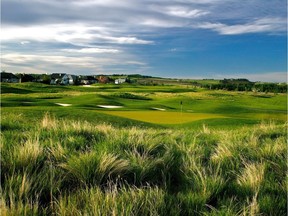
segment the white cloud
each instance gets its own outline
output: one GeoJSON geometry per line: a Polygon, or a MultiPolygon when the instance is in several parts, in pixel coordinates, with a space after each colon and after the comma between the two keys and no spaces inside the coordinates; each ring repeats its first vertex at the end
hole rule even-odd
{"type": "Polygon", "coordinates": [[[79,1],[72,1],[72,5],[73,4],[77,6],[84,7],[99,6],[116,7],[114,6],[121,7],[121,6],[132,7],[130,6],[134,3],[132,1],[126,0],[120,0],[122,1],[116,0],[86,0],[83,0],[79,1]]]}
{"type": "Polygon", "coordinates": [[[25,40],[32,40],[44,42],[50,42],[52,41],[69,43],[75,45],[88,46],[92,43],[106,43],[129,44],[153,44],[153,41],[151,41],[140,39],[134,36],[130,37],[122,36],[112,36],[113,32],[109,32],[108,28],[102,27],[98,27],[88,26],[81,24],[52,24],[48,25],[21,27],[15,26],[7,27],[3,26],[2,28],[1,37],[2,41],[25,40]]]}
{"type": "Polygon", "coordinates": [[[95,67],[95,59],[91,57],[80,57],[82,58],[75,57],[59,56],[55,55],[55,56],[42,55],[38,55],[18,54],[6,54],[2,55],[2,61],[6,63],[7,64],[26,64],[33,63],[37,62],[38,64],[45,63],[43,62],[61,65],[67,65],[81,67],[95,67]]]}
{"type": "Polygon", "coordinates": [[[166,28],[181,27],[188,26],[188,22],[182,22],[174,20],[170,20],[157,18],[146,18],[139,22],[139,24],[149,27],[166,28]]]}
{"type": "Polygon", "coordinates": [[[106,40],[111,43],[124,44],[152,44],[155,42],[146,40],[139,39],[135,37],[119,37],[105,36],[101,36],[102,39],[106,40]]]}
{"type": "Polygon", "coordinates": [[[161,11],[164,13],[173,16],[187,18],[194,18],[208,14],[210,12],[197,9],[191,9],[186,7],[180,6],[171,6],[173,7],[168,7],[164,10],[161,11]]]}
{"type": "Polygon", "coordinates": [[[83,48],[81,49],[63,49],[61,50],[65,52],[80,53],[87,53],[85,54],[94,53],[117,53],[121,52],[120,50],[116,49],[99,48],[83,48]]]}
{"type": "Polygon", "coordinates": [[[235,0],[179,0],[179,2],[183,2],[185,3],[189,2],[189,3],[204,4],[211,4],[224,3],[233,1],[235,0]]]}
{"type": "Polygon", "coordinates": [[[30,43],[30,41],[21,41],[20,43],[21,45],[25,45],[30,43]]]}
{"type": "Polygon", "coordinates": [[[264,18],[248,23],[244,24],[230,25],[219,23],[213,23],[207,22],[200,24],[199,23],[196,27],[204,29],[210,29],[220,33],[220,34],[225,35],[234,35],[239,34],[269,32],[286,32],[287,28],[285,19],[275,17],[277,18],[264,18]]]}
{"type": "Polygon", "coordinates": [[[47,65],[47,68],[50,68],[50,65],[58,65],[70,67],[81,68],[97,68],[107,66],[116,65],[146,65],[146,63],[139,61],[135,60],[131,60],[130,56],[122,56],[119,58],[99,57],[75,56],[53,55],[38,55],[26,54],[15,53],[11,54],[2,54],[2,63],[9,66],[18,65],[31,65],[31,69],[36,65],[47,65]]]}
{"type": "Polygon", "coordinates": [[[133,65],[139,65],[143,66],[148,65],[146,63],[138,61],[126,61],[126,64],[133,65]]]}

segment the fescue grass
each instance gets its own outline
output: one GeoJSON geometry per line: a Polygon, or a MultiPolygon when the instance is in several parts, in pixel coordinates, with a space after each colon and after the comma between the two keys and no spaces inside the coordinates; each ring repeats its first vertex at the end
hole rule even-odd
{"type": "Polygon", "coordinates": [[[99,188],[84,189],[80,193],[62,196],[57,203],[57,212],[59,212],[59,215],[97,215],[101,216],[102,215],[159,215],[163,207],[164,203],[164,191],[156,187],[154,188],[149,187],[145,188],[118,188],[110,185],[104,192],[99,188]]]}
{"type": "Polygon", "coordinates": [[[241,186],[245,188],[247,188],[251,190],[255,193],[258,193],[260,189],[261,184],[264,178],[265,166],[266,165],[262,163],[254,164],[256,163],[248,164],[249,163],[244,163],[245,168],[242,170],[242,174],[238,176],[237,183],[241,186]]]}
{"type": "Polygon", "coordinates": [[[59,118],[47,112],[40,121],[29,121],[30,117],[13,114],[2,118],[4,123],[11,126],[2,131],[1,154],[1,215],[286,215],[287,173],[287,147],[286,143],[287,125],[270,122],[260,124],[254,127],[246,127],[236,130],[225,130],[213,129],[206,125],[198,130],[184,129],[171,129],[132,127],[115,127],[110,124],[82,121],[66,118],[59,118]]]}

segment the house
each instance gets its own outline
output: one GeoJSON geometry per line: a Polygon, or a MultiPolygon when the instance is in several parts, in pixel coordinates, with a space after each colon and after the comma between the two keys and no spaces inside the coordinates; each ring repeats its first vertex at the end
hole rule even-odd
{"type": "Polygon", "coordinates": [[[16,76],[14,74],[5,72],[1,72],[1,82],[14,83],[19,83],[20,79],[16,76]]]}
{"type": "Polygon", "coordinates": [[[51,75],[51,79],[50,84],[53,85],[60,84],[62,80],[62,78],[65,77],[63,76],[67,74],[63,73],[52,73],[51,75]]]}
{"type": "Polygon", "coordinates": [[[104,83],[105,84],[110,82],[110,81],[109,77],[101,75],[98,77],[99,84],[100,83],[104,83]]]}
{"type": "Polygon", "coordinates": [[[65,74],[62,78],[61,84],[68,85],[73,85],[77,83],[77,76],[69,74],[65,74]]]}
{"type": "Polygon", "coordinates": [[[79,76],[79,80],[81,84],[88,85],[97,83],[98,81],[95,77],[91,76],[79,76]]]}
{"type": "Polygon", "coordinates": [[[126,82],[126,78],[120,78],[115,80],[115,84],[121,84],[126,82]]]}

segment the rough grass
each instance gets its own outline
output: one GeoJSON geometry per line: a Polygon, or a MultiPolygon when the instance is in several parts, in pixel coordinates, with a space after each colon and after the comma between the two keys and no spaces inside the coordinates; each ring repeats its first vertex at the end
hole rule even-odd
{"type": "Polygon", "coordinates": [[[287,147],[286,143],[287,125],[279,125],[272,122],[259,124],[253,128],[244,128],[237,130],[217,130],[204,126],[200,130],[180,129],[145,129],[137,127],[114,127],[108,124],[92,123],[64,118],[60,119],[46,113],[40,122],[30,122],[28,117],[11,114],[3,120],[8,127],[2,131],[1,142],[1,215],[174,215],[287,215],[286,195],[287,147]]]}

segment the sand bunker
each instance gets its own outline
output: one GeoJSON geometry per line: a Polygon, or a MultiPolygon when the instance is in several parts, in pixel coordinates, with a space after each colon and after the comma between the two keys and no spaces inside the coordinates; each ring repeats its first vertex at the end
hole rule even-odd
{"type": "Polygon", "coordinates": [[[54,103],[60,106],[65,106],[63,107],[71,106],[73,104],[68,104],[58,103],[54,103]]]}
{"type": "Polygon", "coordinates": [[[98,107],[103,108],[113,109],[114,108],[123,108],[123,106],[107,105],[97,105],[98,107]]]}
{"type": "Polygon", "coordinates": [[[82,85],[82,87],[94,87],[96,86],[86,85],[82,85]]]}
{"type": "Polygon", "coordinates": [[[151,109],[156,110],[163,111],[167,110],[162,108],[151,107],[151,109]]]}

